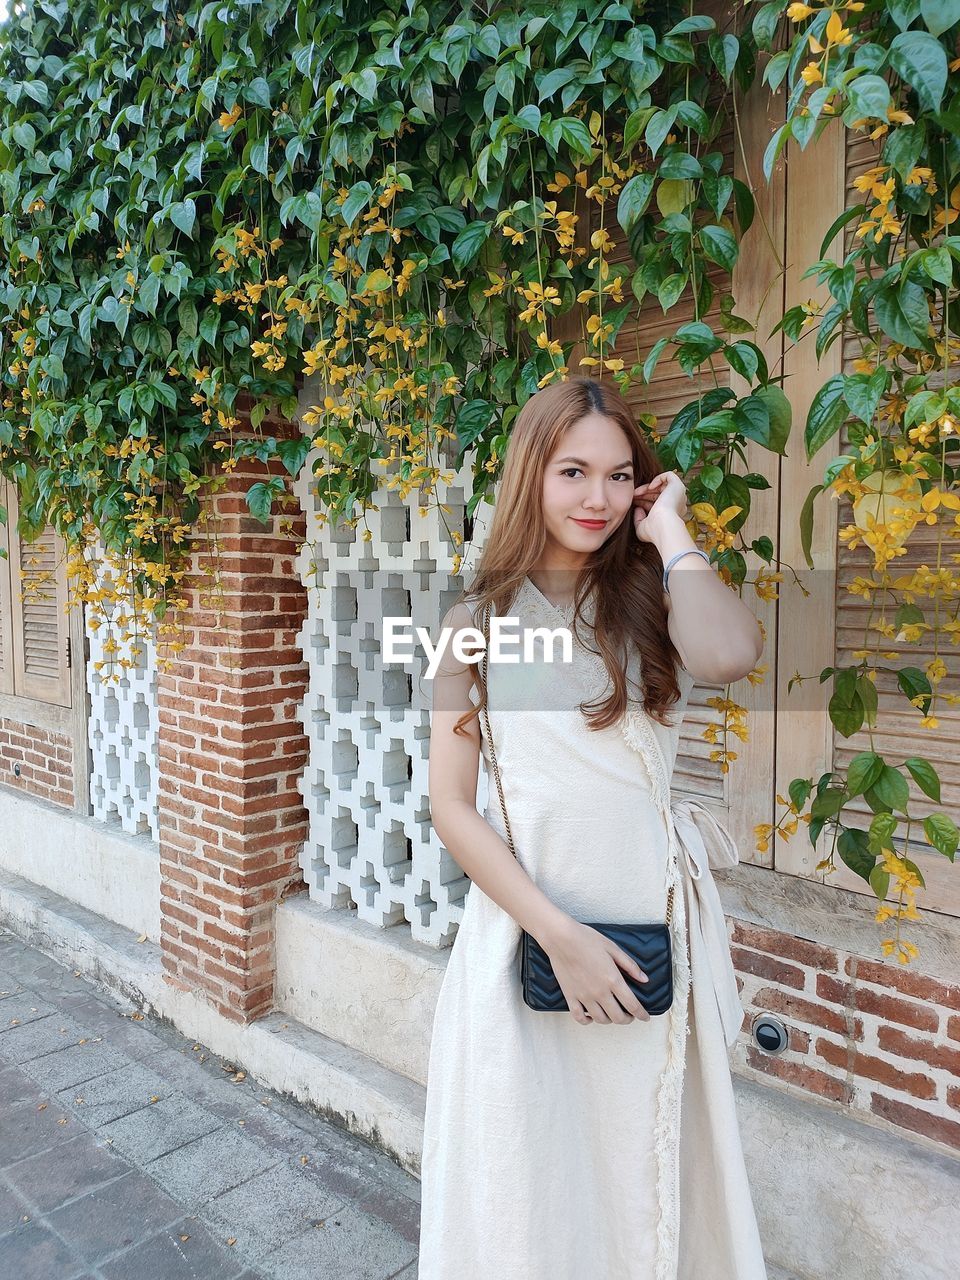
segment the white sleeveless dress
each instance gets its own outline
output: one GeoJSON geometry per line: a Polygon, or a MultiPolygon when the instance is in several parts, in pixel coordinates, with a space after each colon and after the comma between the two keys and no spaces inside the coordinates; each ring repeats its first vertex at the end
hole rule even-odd
{"type": "MultiPolygon", "coordinates": [[[[419,1280],[767,1280],[742,1150],[727,1053],[744,1019],[720,901],[709,867],[734,865],[737,848],[707,808],[691,797],[670,803],[670,787],[681,722],[694,678],[680,670],[681,700],[670,709],[673,727],[661,726],[634,700],[618,725],[591,732],[577,704],[610,688],[603,659],[576,642],[573,662],[538,662],[488,665],[489,716],[517,858],[546,895],[577,919],[632,922],[665,919],[668,883],[676,883],[673,914],[674,1000],[669,1013],[624,1024],[578,1024],[570,1014],[533,1011],[522,1000],[519,979],[520,926],[472,883],[436,1005],[429,1059],[421,1179],[419,1280]]],[[[521,628],[571,626],[573,609],[557,609],[526,577],[507,616],[519,618],[521,628]]],[[[490,782],[485,818],[506,839],[482,715],[480,743],[490,782]]],[[[628,665],[628,694],[638,699],[639,654],[628,665]]]]}

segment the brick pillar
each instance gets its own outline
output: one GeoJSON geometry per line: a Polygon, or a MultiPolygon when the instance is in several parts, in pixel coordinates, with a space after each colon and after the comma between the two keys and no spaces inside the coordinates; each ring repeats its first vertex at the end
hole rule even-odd
{"type": "MultiPolygon", "coordinates": [[[[250,515],[243,495],[252,483],[282,472],[279,463],[268,467],[253,460],[241,462],[214,499],[219,546],[206,545],[212,531],[203,525],[183,584],[187,605],[182,615],[188,643],[172,670],[158,675],[159,741],[159,835],[161,859],[161,947],[166,980],[202,994],[226,1017],[247,1023],[273,1007],[275,964],[275,909],[284,892],[302,885],[297,859],[307,834],[308,817],[297,784],[307,759],[308,743],[296,714],[307,683],[307,668],[297,641],[307,609],[307,592],[294,567],[298,548],[305,538],[304,518],[298,503],[281,514],[290,532],[278,528],[278,515],[266,526],[250,515]],[[222,590],[211,596],[211,567],[217,572],[222,590]]],[[[261,433],[279,436],[296,434],[292,425],[266,420],[261,433]]]]}

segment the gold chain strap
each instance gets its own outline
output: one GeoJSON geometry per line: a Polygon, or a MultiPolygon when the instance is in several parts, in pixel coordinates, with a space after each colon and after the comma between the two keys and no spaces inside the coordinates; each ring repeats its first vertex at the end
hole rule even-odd
{"type": "MultiPolygon", "coordinates": [[[[505,803],[499,769],[497,763],[492,733],[487,708],[487,698],[482,707],[490,755],[502,813],[507,833],[507,841],[512,854],[517,857],[505,803]]],[[[484,610],[482,632],[484,639],[484,652],[480,666],[484,692],[487,693],[489,634],[489,619],[491,606],[489,601],[484,610]]],[[[674,896],[674,885],[670,884],[668,894],[665,921],[669,926],[672,919],[674,896]]]]}

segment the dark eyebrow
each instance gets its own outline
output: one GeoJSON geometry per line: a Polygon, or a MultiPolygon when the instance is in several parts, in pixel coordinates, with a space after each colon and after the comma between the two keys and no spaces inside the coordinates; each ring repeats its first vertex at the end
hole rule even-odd
{"type": "MultiPolygon", "coordinates": [[[[569,462],[574,463],[584,468],[588,468],[590,464],[582,459],[574,457],[565,457],[557,460],[557,463],[569,462]]],[[[626,467],[632,467],[632,459],[627,459],[626,461],[615,465],[612,470],[622,469],[626,467]]]]}

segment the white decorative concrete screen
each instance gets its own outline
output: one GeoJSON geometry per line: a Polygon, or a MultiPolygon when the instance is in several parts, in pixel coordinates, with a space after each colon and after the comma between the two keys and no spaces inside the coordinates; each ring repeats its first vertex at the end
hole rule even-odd
{"type": "MultiPolygon", "coordinates": [[[[313,452],[300,475],[297,488],[307,517],[308,539],[297,567],[309,590],[309,614],[299,639],[311,670],[301,718],[310,741],[309,761],[300,786],[310,817],[310,831],[300,862],[313,899],[327,907],[356,908],[359,918],[381,927],[408,922],[413,939],[440,946],[452,942],[470,882],[440,843],[431,826],[428,793],[430,682],[417,674],[426,664],[418,643],[415,666],[383,665],[380,655],[383,617],[409,618],[436,638],[441,618],[460,593],[462,577],[449,574],[457,548],[450,534],[457,530],[471,546],[471,563],[476,563],[481,518],[489,524],[490,504],[479,504],[472,540],[466,540],[466,504],[473,489],[469,461],[438,494],[448,511],[440,519],[435,495],[422,516],[414,494],[401,501],[395,490],[381,489],[373,499],[379,510],[365,513],[372,539],[363,540],[364,523],[337,531],[317,522],[316,478],[312,475],[313,452]]],[[[486,777],[480,768],[481,803],[485,803],[486,777]]]]}
{"type": "MultiPolygon", "coordinates": [[[[109,637],[107,630],[90,628],[88,619],[89,658],[86,667],[86,681],[90,699],[88,741],[92,756],[90,795],[92,816],[108,824],[118,824],[130,834],[147,834],[155,841],[159,839],[157,815],[158,725],[156,690],[156,648],[152,636],[141,637],[137,645],[142,651],[118,682],[105,682],[104,676],[111,666],[111,655],[103,649],[109,637]],[[98,671],[96,663],[107,664],[98,671]]],[[[122,657],[131,658],[131,646],[122,645],[122,657]]],[[[103,547],[97,546],[98,564],[103,564],[103,547]]],[[[110,579],[109,571],[105,571],[101,587],[110,579]]]]}

